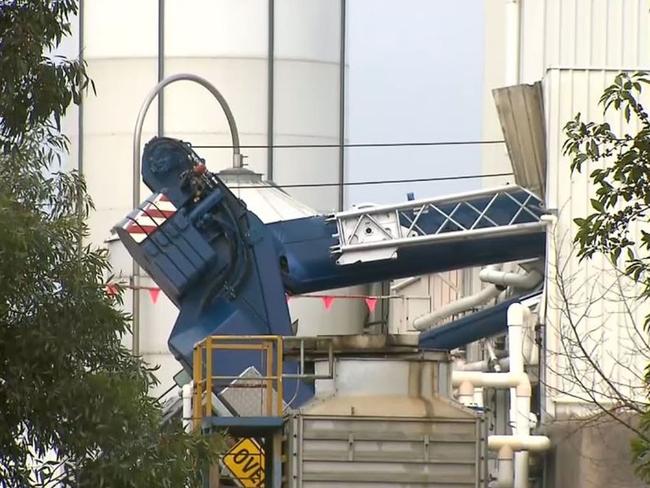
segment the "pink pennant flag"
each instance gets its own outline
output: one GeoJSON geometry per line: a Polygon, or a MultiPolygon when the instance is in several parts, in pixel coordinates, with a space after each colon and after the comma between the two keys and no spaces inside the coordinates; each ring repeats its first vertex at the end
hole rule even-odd
{"type": "Polygon", "coordinates": [[[377,304],[378,299],[374,297],[365,297],[365,302],[370,312],[374,312],[375,309],[377,304]]]}
{"type": "Polygon", "coordinates": [[[156,304],[158,297],[160,293],[160,288],[150,288],[149,291],[150,297],[152,301],[153,304],[156,304]]]}
{"type": "Polygon", "coordinates": [[[334,297],[330,296],[322,296],[322,299],[325,309],[328,310],[331,308],[334,301],[334,297]]]}
{"type": "Polygon", "coordinates": [[[118,290],[116,285],[112,283],[110,283],[106,285],[105,289],[105,293],[109,296],[114,296],[118,294],[118,290]]]}

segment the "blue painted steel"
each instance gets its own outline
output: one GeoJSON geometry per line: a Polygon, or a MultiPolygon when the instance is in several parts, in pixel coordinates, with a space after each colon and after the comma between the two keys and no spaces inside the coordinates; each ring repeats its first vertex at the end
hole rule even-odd
{"type": "MultiPolygon", "coordinates": [[[[115,229],[131,254],[170,298],[179,306],[180,312],[169,339],[168,344],[176,359],[191,373],[193,345],[211,335],[291,335],[290,320],[273,236],[264,224],[237,199],[217,177],[203,171],[202,162],[186,144],[172,139],[155,138],[145,146],[143,157],[143,174],[145,182],[153,192],[165,194],[178,209],[141,243],[136,242],[121,224],[115,229]]],[[[213,375],[226,376],[238,375],[251,365],[264,374],[265,366],[259,353],[235,351],[219,351],[213,366],[213,375]]],[[[289,379],[285,384],[285,401],[300,404],[313,395],[313,387],[289,379]]],[[[287,361],[284,367],[286,372],[297,373],[297,364],[287,361]]]]}
{"type": "Polygon", "coordinates": [[[545,251],[545,234],[542,228],[539,232],[514,236],[494,236],[477,239],[432,243],[402,248],[395,259],[338,266],[328,249],[337,242],[331,237],[336,231],[335,222],[327,222],[323,215],[300,219],[283,221],[266,225],[278,241],[276,246],[282,265],[282,274],[285,287],[291,294],[296,294],[443,271],[543,256],[545,251]]]}
{"type": "Polygon", "coordinates": [[[533,293],[509,299],[494,306],[463,317],[459,319],[422,333],[419,337],[419,345],[422,349],[437,350],[450,350],[478,340],[505,332],[507,328],[507,310],[510,305],[540,294],[539,290],[533,293]]]}
{"type": "MultiPolygon", "coordinates": [[[[211,335],[291,335],[291,329],[284,291],[295,294],[474,266],[542,256],[545,248],[544,231],[507,237],[495,235],[449,242],[434,242],[400,249],[396,259],[339,266],[329,250],[335,243],[336,224],[320,216],[290,220],[264,225],[216,176],[204,171],[203,162],[186,143],[169,138],[155,138],[145,146],[142,168],[144,181],[152,191],[166,195],[178,210],[161,224],[141,243],[135,242],[122,223],[115,229],[131,254],[179,308],[180,312],[168,342],[170,349],[187,370],[191,372],[193,347],[196,343],[211,335]]],[[[258,353],[220,352],[221,360],[214,365],[213,375],[238,375],[251,365],[265,372],[258,353]]],[[[479,325],[474,331],[465,326],[448,333],[454,337],[446,342],[423,335],[422,346],[465,343],[490,334],[492,327],[479,325]]],[[[314,394],[310,385],[293,380],[285,382],[285,400],[298,406],[314,394]]],[[[432,212],[419,218],[418,225],[430,231],[446,226],[441,232],[456,231],[432,212]]],[[[489,216],[494,220],[506,219],[513,209],[496,207],[489,216]]],[[[297,373],[296,363],[286,362],[284,371],[297,373]]],[[[540,215],[539,199],[530,204],[530,210],[540,215]]],[[[481,210],[489,199],[472,202],[481,210]]],[[[461,211],[453,218],[466,219],[461,211]]],[[[137,215],[136,211],[129,215],[132,220],[137,215]]],[[[519,222],[528,222],[524,214],[519,222]]]]}

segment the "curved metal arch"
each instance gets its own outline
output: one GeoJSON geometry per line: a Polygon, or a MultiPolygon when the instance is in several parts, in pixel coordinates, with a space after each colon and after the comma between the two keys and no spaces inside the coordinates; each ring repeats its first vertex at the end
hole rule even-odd
{"type": "MultiPolygon", "coordinates": [[[[226,116],[230,129],[233,148],[233,167],[242,167],[243,158],[240,149],[239,135],[235,120],[231,110],[223,95],[207,80],[197,75],[186,73],[179,73],[167,77],[159,82],[149,93],[145,99],[139,111],[134,131],[133,142],[133,208],[137,208],[140,203],[140,187],[141,155],[140,151],[142,131],[145,117],[152,102],[167,85],[179,81],[190,81],[198,84],[207,89],[219,103],[226,116]]],[[[133,291],[133,344],[132,348],[135,355],[139,354],[139,331],[140,313],[139,264],[133,259],[132,281],[133,291]]]]}
{"type": "Polygon", "coordinates": [[[227,119],[232,137],[233,153],[233,167],[242,167],[242,157],[240,149],[239,135],[235,120],[231,110],[223,95],[207,80],[197,75],[186,73],[179,73],[167,77],[159,82],[149,93],[145,99],[139,111],[134,131],[133,144],[133,204],[135,208],[140,202],[140,185],[141,155],[140,151],[143,126],[145,117],[152,102],[165,87],[170,84],[179,81],[190,81],[198,84],[207,89],[219,103],[227,119]]]}

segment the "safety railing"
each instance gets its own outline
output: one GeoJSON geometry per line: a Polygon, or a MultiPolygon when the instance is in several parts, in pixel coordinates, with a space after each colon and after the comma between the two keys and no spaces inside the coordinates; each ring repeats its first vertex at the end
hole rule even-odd
{"type": "Polygon", "coordinates": [[[194,429],[199,428],[204,418],[213,415],[213,393],[216,387],[259,388],[262,394],[262,414],[268,416],[281,416],[283,412],[283,336],[211,336],[196,344],[193,353],[193,373],[194,387],[192,404],[193,409],[194,429]],[[219,360],[219,351],[248,351],[259,352],[261,356],[262,371],[259,376],[242,380],[241,376],[214,375],[215,367],[219,360]]]}

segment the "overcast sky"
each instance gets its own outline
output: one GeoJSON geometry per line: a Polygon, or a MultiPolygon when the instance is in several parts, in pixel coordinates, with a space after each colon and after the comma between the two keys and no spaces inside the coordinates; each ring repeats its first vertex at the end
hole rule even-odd
{"type": "MultiPolygon", "coordinates": [[[[348,99],[347,128],[350,143],[481,140],[481,127],[483,64],[483,0],[457,0],[452,2],[440,0],[348,0],[348,99]]],[[[439,147],[354,148],[347,149],[346,181],[410,178],[421,178],[480,173],[480,146],[443,146],[439,147]]],[[[361,202],[390,203],[406,200],[406,192],[413,191],[417,198],[454,192],[479,187],[479,180],[449,182],[347,187],[346,206],[361,202]]]]}

